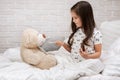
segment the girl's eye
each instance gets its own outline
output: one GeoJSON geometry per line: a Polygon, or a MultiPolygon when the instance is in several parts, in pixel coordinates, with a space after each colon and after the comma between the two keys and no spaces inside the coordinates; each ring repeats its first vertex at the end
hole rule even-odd
{"type": "Polygon", "coordinates": [[[77,19],[77,17],[74,18],[77,19]]]}
{"type": "Polygon", "coordinates": [[[75,19],[77,19],[77,17],[72,18],[75,19]]]}

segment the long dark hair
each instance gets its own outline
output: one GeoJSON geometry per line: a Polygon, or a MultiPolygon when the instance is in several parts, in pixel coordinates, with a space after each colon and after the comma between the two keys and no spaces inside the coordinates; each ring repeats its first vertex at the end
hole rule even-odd
{"type": "MultiPolygon", "coordinates": [[[[73,6],[71,9],[71,11],[74,11],[81,19],[82,23],[82,27],[80,28],[82,28],[84,33],[86,37],[85,38],[81,44],[81,46],[85,52],[84,44],[85,45],[89,46],[88,41],[91,37],[92,37],[95,26],[94,16],[93,15],[93,11],[91,6],[90,3],[89,3],[85,1],[80,1],[78,2],[74,5],[73,6]]],[[[72,38],[75,33],[78,29],[76,26],[77,25],[73,22],[73,18],[72,17],[71,25],[72,33],[69,37],[68,43],[70,46],[71,47],[73,43],[73,42],[72,38]]]]}

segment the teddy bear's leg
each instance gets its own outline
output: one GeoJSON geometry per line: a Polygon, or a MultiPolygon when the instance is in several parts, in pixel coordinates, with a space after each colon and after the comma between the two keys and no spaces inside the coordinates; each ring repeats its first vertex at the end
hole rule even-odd
{"type": "Polygon", "coordinates": [[[42,59],[41,60],[42,57],[40,56],[43,56],[38,53],[34,53],[30,50],[27,49],[25,50],[24,51],[21,55],[23,59],[23,61],[24,61],[30,64],[34,65],[38,65],[42,59]]]}
{"type": "Polygon", "coordinates": [[[39,67],[41,69],[50,69],[50,68],[55,66],[56,64],[57,66],[57,61],[55,57],[52,55],[46,55],[41,62],[41,63],[36,66],[37,67],[39,67]]]}

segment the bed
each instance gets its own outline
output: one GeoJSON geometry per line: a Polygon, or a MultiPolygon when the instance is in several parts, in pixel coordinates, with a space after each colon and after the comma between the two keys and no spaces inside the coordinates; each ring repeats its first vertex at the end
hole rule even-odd
{"type": "MultiPolygon", "coordinates": [[[[58,56],[56,56],[59,60],[59,62],[63,65],[58,65],[53,68],[52,68],[49,70],[41,70],[32,66],[29,65],[23,62],[20,56],[20,49],[19,47],[15,48],[11,48],[6,50],[3,54],[0,55],[0,80],[120,80],[120,62],[119,64],[120,58],[119,60],[120,54],[120,36],[119,38],[120,33],[118,30],[118,29],[120,30],[119,24],[120,26],[120,21],[114,21],[110,22],[106,22],[102,23],[101,27],[100,27],[103,34],[104,35],[103,38],[104,41],[103,42],[104,50],[103,48],[102,54],[100,58],[104,65],[104,69],[101,73],[89,76],[78,76],[78,78],[76,78],[77,70],[76,70],[73,68],[68,68],[72,65],[66,64],[71,60],[68,56],[64,56],[67,52],[66,53],[63,47],[62,47],[55,51],[50,51],[48,52],[55,55],[55,53],[65,53],[63,54],[57,54],[60,55],[58,56]],[[69,67],[66,69],[64,69],[64,67],[69,67]],[[110,39],[110,40],[107,39],[111,38],[110,39]],[[61,56],[63,57],[61,58],[62,57],[58,57],[61,56]],[[107,34],[110,33],[112,34],[107,34]]],[[[103,68],[103,66],[100,66],[96,64],[98,63],[96,60],[96,62],[94,65],[98,66],[99,69],[103,68]]],[[[84,69],[83,70],[84,72],[84,69]]]]}

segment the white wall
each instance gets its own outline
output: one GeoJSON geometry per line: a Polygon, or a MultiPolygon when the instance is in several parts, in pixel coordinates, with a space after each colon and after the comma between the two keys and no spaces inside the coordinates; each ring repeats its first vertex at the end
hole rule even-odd
{"type": "MultiPolygon", "coordinates": [[[[37,29],[39,32],[44,33],[48,36],[69,36],[70,30],[70,21],[71,23],[70,9],[72,5],[79,1],[80,0],[0,0],[0,53],[4,52],[6,49],[12,47],[16,47],[20,45],[21,34],[22,32],[25,28],[30,27],[37,29]]],[[[108,20],[115,20],[120,19],[120,0],[86,0],[88,1],[92,4],[95,16],[95,19],[98,26],[99,27],[102,22],[108,20]]]]}

